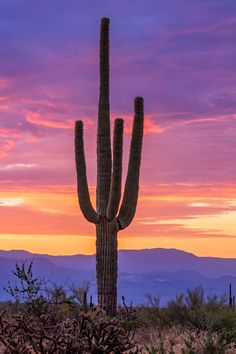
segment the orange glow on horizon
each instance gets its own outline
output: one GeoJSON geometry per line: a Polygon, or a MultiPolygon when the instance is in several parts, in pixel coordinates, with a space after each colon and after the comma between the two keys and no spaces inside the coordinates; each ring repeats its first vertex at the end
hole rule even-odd
{"type": "MultiPolygon", "coordinates": [[[[34,253],[57,255],[68,255],[81,254],[90,255],[95,253],[95,236],[56,235],[11,235],[0,235],[1,250],[25,250],[34,253]]],[[[213,242],[212,238],[205,238],[200,240],[196,238],[187,239],[185,238],[180,239],[160,237],[122,237],[118,237],[118,250],[128,249],[139,250],[149,248],[174,248],[186,251],[194,254],[198,256],[209,256],[229,258],[235,258],[236,237],[229,243],[224,241],[224,247],[222,247],[222,239],[217,239],[213,242]],[[211,254],[209,255],[209,249],[211,249],[211,254]]]]}
{"type": "MultiPolygon", "coordinates": [[[[204,193],[200,190],[197,196],[195,185],[181,184],[181,190],[174,189],[172,185],[163,184],[153,189],[148,189],[146,185],[141,191],[136,215],[134,220],[128,229],[119,233],[119,249],[168,248],[176,248],[202,256],[235,257],[236,241],[236,232],[234,227],[236,210],[236,199],[234,187],[218,191],[214,194],[210,189],[209,193],[204,193]]],[[[3,190],[0,194],[1,217],[5,220],[1,227],[0,241],[1,249],[7,250],[12,249],[24,249],[34,253],[63,254],[93,254],[95,250],[95,229],[93,224],[87,222],[82,215],[79,207],[75,187],[71,186],[48,186],[45,190],[41,188],[35,189],[31,186],[21,190],[3,190]]],[[[95,203],[95,188],[91,187],[92,202],[95,203]]]]}

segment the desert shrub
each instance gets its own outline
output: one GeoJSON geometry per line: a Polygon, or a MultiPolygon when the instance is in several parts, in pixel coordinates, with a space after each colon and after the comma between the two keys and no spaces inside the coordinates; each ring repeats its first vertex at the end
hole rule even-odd
{"type": "Polygon", "coordinates": [[[20,354],[37,353],[54,354],[73,353],[84,354],[88,353],[95,354],[121,353],[125,352],[134,353],[138,353],[133,342],[130,339],[128,333],[124,328],[121,321],[115,318],[111,319],[107,317],[102,311],[97,311],[81,313],[78,320],[73,320],[67,319],[52,326],[51,316],[47,314],[37,317],[23,313],[24,314],[16,315],[5,311],[0,314],[0,341],[2,345],[1,353],[15,353],[20,354]]]}
{"type": "Polygon", "coordinates": [[[87,298],[89,290],[90,285],[89,282],[84,282],[82,285],[78,286],[77,284],[73,283],[69,284],[70,298],[73,302],[83,307],[84,310],[86,311],[89,305],[89,307],[93,307],[92,300],[91,298],[90,301],[90,305],[89,303],[88,305],[88,300],[87,298]]]}
{"type": "Polygon", "coordinates": [[[16,280],[13,286],[8,280],[7,286],[3,289],[13,298],[14,302],[8,302],[8,307],[16,312],[19,311],[24,311],[30,314],[36,314],[40,315],[44,310],[45,305],[46,307],[46,300],[42,294],[42,287],[43,281],[34,276],[33,271],[33,262],[29,262],[29,266],[25,260],[22,264],[16,263],[16,268],[12,272],[14,275],[16,280]]]}
{"type": "Polygon", "coordinates": [[[164,329],[162,332],[154,330],[147,331],[144,337],[137,338],[142,345],[141,353],[150,354],[172,354],[176,353],[180,354],[224,354],[235,353],[236,348],[235,343],[235,337],[233,333],[215,333],[204,331],[200,331],[176,328],[176,327],[164,329]]]}
{"type": "Polygon", "coordinates": [[[168,317],[170,325],[175,324],[182,325],[186,324],[187,321],[189,316],[189,311],[187,306],[185,302],[185,299],[184,294],[177,294],[175,300],[170,301],[167,305],[166,312],[166,316],[168,317]]]}
{"type": "Polygon", "coordinates": [[[185,298],[185,302],[188,308],[193,309],[199,309],[204,303],[204,291],[202,287],[200,286],[198,286],[192,289],[187,289],[185,298]]]}
{"type": "Polygon", "coordinates": [[[160,308],[160,295],[158,293],[154,295],[150,293],[148,293],[147,295],[146,293],[146,298],[148,301],[148,305],[153,308],[158,309],[160,308]]]}
{"type": "Polygon", "coordinates": [[[204,302],[204,292],[201,286],[191,289],[187,289],[186,294],[178,294],[175,299],[169,302],[166,309],[166,314],[169,319],[171,324],[176,324],[183,327],[198,328],[202,330],[205,329],[209,329],[204,327],[209,325],[210,325],[210,321],[203,308],[204,302]]]}
{"type": "Polygon", "coordinates": [[[55,322],[60,321],[67,317],[77,317],[81,311],[87,311],[91,305],[87,301],[87,297],[89,289],[89,282],[85,283],[80,286],[75,284],[71,284],[68,286],[49,281],[42,280],[34,276],[33,271],[33,262],[28,263],[25,261],[20,264],[16,262],[16,268],[12,271],[16,279],[14,284],[11,284],[8,280],[8,285],[3,289],[13,298],[13,302],[9,302],[10,309],[16,312],[24,312],[30,314],[39,316],[47,311],[47,312],[53,314],[54,312],[55,322]]]}
{"type": "Polygon", "coordinates": [[[142,350],[142,353],[146,352],[148,354],[173,354],[174,352],[174,348],[175,342],[170,338],[169,337],[167,341],[164,334],[164,333],[160,331],[158,331],[155,345],[152,344],[150,345],[145,344],[144,346],[144,350],[142,350]]]}
{"type": "Polygon", "coordinates": [[[161,326],[162,318],[162,312],[160,308],[160,298],[159,294],[154,295],[150,294],[148,294],[147,293],[146,298],[148,301],[148,307],[145,312],[146,312],[146,320],[150,325],[154,327],[158,327],[161,326]]]}
{"type": "Polygon", "coordinates": [[[12,271],[16,279],[14,286],[8,280],[8,285],[3,289],[12,296],[16,303],[21,303],[19,302],[27,303],[31,303],[35,301],[40,295],[41,285],[42,287],[42,281],[35,277],[34,277],[32,268],[33,266],[33,261],[27,266],[26,261],[21,264],[16,263],[16,269],[12,271]]]}
{"type": "Polygon", "coordinates": [[[176,296],[176,299],[169,302],[165,310],[166,317],[168,318],[171,325],[177,325],[186,328],[204,331],[211,331],[232,330],[236,327],[236,312],[227,306],[225,296],[218,297],[217,295],[209,296],[205,299],[203,290],[200,286],[192,290],[188,289],[186,295],[182,294],[176,296]]]}
{"type": "Polygon", "coordinates": [[[223,330],[230,331],[234,331],[236,328],[236,311],[232,309],[226,307],[223,309],[218,311],[210,312],[210,316],[212,317],[215,322],[216,328],[216,330],[220,331],[223,330]]]}
{"type": "Polygon", "coordinates": [[[222,354],[226,353],[227,350],[232,349],[233,345],[233,342],[226,340],[222,335],[222,334],[217,335],[216,333],[214,334],[211,333],[211,334],[204,337],[200,342],[200,346],[202,350],[203,353],[214,354],[222,354]]]}
{"type": "Polygon", "coordinates": [[[165,308],[161,308],[160,305],[160,298],[159,294],[151,295],[153,294],[147,294],[146,297],[147,301],[148,301],[146,306],[142,305],[139,309],[140,313],[140,317],[144,327],[159,328],[157,329],[164,328],[169,325],[168,324],[169,319],[167,318],[165,308]]]}
{"type": "Polygon", "coordinates": [[[139,309],[133,307],[132,304],[128,306],[125,301],[125,297],[123,295],[122,298],[122,302],[123,306],[119,306],[117,309],[116,318],[122,322],[125,329],[129,332],[129,336],[133,338],[135,333],[136,329],[141,327],[143,324],[142,318],[141,317],[141,313],[139,309]]]}
{"type": "Polygon", "coordinates": [[[209,332],[218,331],[220,328],[218,321],[210,314],[209,313],[204,311],[204,309],[199,309],[196,311],[189,310],[188,315],[186,319],[185,327],[201,331],[207,331],[209,332]]]}
{"type": "Polygon", "coordinates": [[[81,287],[73,284],[66,290],[64,286],[53,283],[45,284],[44,290],[42,287],[43,282],[39,281],[33,274],[32,261],[28,266],[24,262],[20,265],[16,263],[16,270],[13,272],[17,281],[13,287],[9,282],[5,290],[14,298],[16,306],[8,306],[0,313],[0,341],[1,345],[0,350],[1,353],[23,354],[42,353],[49,354],[53,353],[57,354],[70,353],[92,353],[96,354],[117,353],[138,353],[132,340],[134,333],[134,324],[137,319],[135,310],[125,305],[119,312],[116,318],[108,318],[103,311],[94,309],[90,311],[87,301],[87,296],[89,288],[88,282],[81,287]]]}
{"type": "Polygon", "coordinates": [[[205,297],[201,286],[195,289],[189,290],[184,294],[177,295],[175,299],[169,302],[165,308],[160,308],[158,297],[148,296],[149,302],[149,306],[140,308],[141,318],[143,324],[142,331],[147,334],[141,335],[141,341],[147,353],[176,353],[209,353],[214,352],[219,353],[230,352],[228,348],[235,345],[236,340],[235,336],[236,326],[236,311],[228,306],[224,296],[218,296],[214,295],[205,297]],[[178,336],[182,338],[181,351],[175,345],[175,351],[173,351],[173,340],[178,342],[178,336]],[[167,333],[178,332],[174,339],[167,333]],[[211,339],[207,339],[208,335],[211,339]],[[149,332],[153,335],[148,335],[149,332]]]}
{"type": "Polygon", "coordinates": [[[111,319],[93,305],[92,300],[88,303],[89,284],[85,283],[80,286],[73,284],[69,286],[43,282],[33,275],[32,264],[21,263],[21,265],[17,264],[14,273],[17,281],[13,287],[9,282],[5,290],[15,299],[14,303],[8,302],[0,304],[0,330],[0,353],[10,353],[21,354],[58,353],[85,353],[145,353],[150,354],[159,353],[172,354],[176,353],[187,354],[236,353],[236,311],[229,307],[224,296],[219,297],[215,295],[205,297],[202,288],[188,289],[186,293],[177,295],[175,299],[169,302],[165,308],[160,307],[160,299],[158,295],[147,294],[148,305],[138,308],[126,305],[124,296],[122,299],[122,305],[118,307],[116,317],[111,319]]]}
{"type": "Polygon", "coordinates": [[[219,332],[220,333],[203,331],[201,332],[197,332],[193,335],[190,333],[185,341],[186,350],[185,347],[182,352],[188,354],[189,352],[198,354],[219,354],[234,353],[236,348],[235,335],[231,332],[223,331],[219,332]],[[190,351],[190,347],[191,349],[193,351],[190,351]]]}
{"type": "Polygon", "coordinates": [[[66,290],[64,285],[58,284],[54,282],[49,282],[49,284],[45,284],[44,292],[47,300],[47,302],[52,304],[57,305],[67,302],[67,295],[66,290]]]}
{"type": "Polygon", "coordinates": [[[220,296],[218,296],[214,294],[215,295],[208,295],[207,297],[207,301],[205,302],[205,306],[207,311],[215,312],[220,311],[224,309],[225,309],[227,301],[226,300],[226,296],[225,294],[220,296]]]}

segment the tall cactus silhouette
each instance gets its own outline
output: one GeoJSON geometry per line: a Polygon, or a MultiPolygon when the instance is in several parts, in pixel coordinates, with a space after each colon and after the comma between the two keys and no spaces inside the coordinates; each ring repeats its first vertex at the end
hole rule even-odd
{"type": "Polygon", "coordinates": [[[96,211],[93,207],[90,198],[86,173],[86,167],[84,151],[83,134],[83,125],[82,121],[76,121],[75,126],[75,148],[77,179],[78,197],[81,210],[85,218],[96,225],[96,269],[98,301],[99,306],[105,310],[108,315],[112,316],[116,313],[117,297],[117,232],[126,228],[131,222],[135,214],[138,197],[139,181],[139,177],[143,132],[143,123],[144,119],[143,108],[143,98],[136,97],[134,103],[134,117],[128,169],[123,198],[120,206],[121,194],[122,169],[123,131],[123,120],[120,118],[115,119],[113,143],[113,155],[111,149],[110,125],[109,82],[109,18],[102,18],[100,32],[100,90],[98,120],[97,143],[97,178],[96,201],[96,211]]]}

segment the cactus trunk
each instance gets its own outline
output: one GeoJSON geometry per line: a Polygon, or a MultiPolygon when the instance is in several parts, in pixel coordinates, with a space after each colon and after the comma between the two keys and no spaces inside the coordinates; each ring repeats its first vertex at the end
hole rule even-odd
{"type": "Polygon", "coordinates": [[[97,238],[96,245],[96,264],[97,284],[98,302],[100,306],[104,309],[109,316],[114,316],[116,311],[117,295],[117,237],[118,227],[116,227],[116,223],[114,221],[110,222],[105,218],[101,218],[100,222],[96,226],[96,234],[97,238]]]}

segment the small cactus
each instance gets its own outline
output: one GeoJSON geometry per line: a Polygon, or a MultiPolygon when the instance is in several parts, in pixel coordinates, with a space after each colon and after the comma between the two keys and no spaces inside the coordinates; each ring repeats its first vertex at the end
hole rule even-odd
{"type": "Polygon", "coordinates": [[[229,287],[229,307],[232,308],[233,307],[233,303],[232,290],[232,286],[230,282],[229,287]]]}

